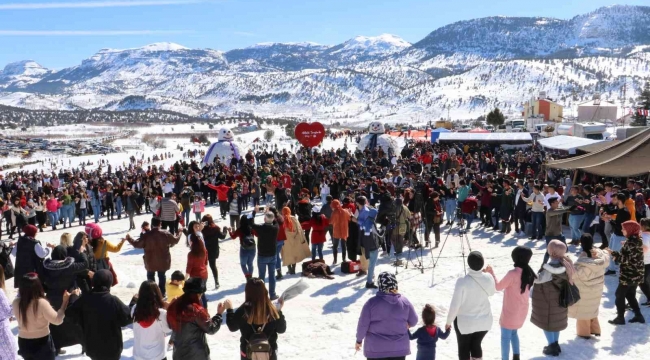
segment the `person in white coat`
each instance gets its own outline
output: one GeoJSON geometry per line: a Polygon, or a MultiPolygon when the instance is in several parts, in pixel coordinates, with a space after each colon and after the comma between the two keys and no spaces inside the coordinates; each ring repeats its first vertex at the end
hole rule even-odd
{"type": "Polygon", "coordinates": [[[464,360],[472,359],[477,360],[482,359],[482,349],[481,344],[484,337],[491,328],[493,320],[489,298],[496,293],[494,277],[482,271],[484,264],[483,254],[475,250],[469,254],[467,262],[470,268],[466,276],[457,280],[454,292],[448,313],[446,329],[450,329],[453,322],[458,343],[459,359],[464,360]]]}
{"type": "Polygon", "coordinates": [[[141,285],[138,293],[131,302],[136,304],[131,308],[131,314],[133,318],[133,332],[134,336],[133,357],[136,360],[161,360],[166,359],[166,343],[165,339],[166,335],[172,333],[167,321],[167,313],[165,309],[167,305],[164,301],[160,290],[157,284],[152,281],[144,281],[141,285]]]}
{"type": "Polygon", "coordinates": [[[610,261],[609,253],[593,247],[593,237],[588,232],[582,235],[580,240],[582,251],[574,265],[576,272],[574,276],[574,281],[580,292],[580,300],[568,309],[568,317],[576,319],[576,335],[582,338],[590,339],[591,335],[600,336],[601,330],[598,319],[599,310],[603,292],[605,276],[604,275],[610,261]]]}

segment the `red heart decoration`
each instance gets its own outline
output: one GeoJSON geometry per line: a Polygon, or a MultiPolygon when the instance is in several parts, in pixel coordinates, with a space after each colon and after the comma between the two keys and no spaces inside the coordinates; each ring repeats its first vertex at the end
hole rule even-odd
{"type": "Polygon", "coordinates": [[[323,140],[325,136],[325,128],[321,123],[317,122],[309,123],[303,122],[298,124],[295,128],[295,136],[298,141],[304,146],[310,148],[315,147],[320,144],[323,140]]]}

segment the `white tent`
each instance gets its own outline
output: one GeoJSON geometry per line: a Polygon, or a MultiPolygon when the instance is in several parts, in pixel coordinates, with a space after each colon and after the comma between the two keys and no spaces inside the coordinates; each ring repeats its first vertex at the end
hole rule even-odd
{"type": "Polygon", "coordinates": [[[449,132],[445,133],[439,133],[438,142],[483,142],[506,143],[532,143],[532,138],[530,133],[521,132],[517,133],[480,133],[458,132],[449,132]]]}
{"type": "Polygon", "coordinates": [[[586,138],[571,136],[560,135],[552,137],[539,139],[538,142],[544,149],[553,151],[566,152],[571,155],[576,155],[576,149],[580,147],[597,143],[604,141],[605,140],[595,140],[586,138]]]}

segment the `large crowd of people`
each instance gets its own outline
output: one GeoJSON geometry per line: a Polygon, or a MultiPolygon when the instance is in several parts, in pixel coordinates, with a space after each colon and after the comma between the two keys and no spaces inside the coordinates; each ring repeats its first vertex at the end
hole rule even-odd
{"type": "MultiPolygon", "coordinates": [[[[2,254],[14,253],[15,267],[8,256],[0,257],[0,286],[4,287],[4,277],[13,277],[18,296],[13,302],[0,290],[0,359],[52,359],[70,345],[81,344],[84,353],[92,359],[119,359],[122,352],[122,327],[134,324],[134,359],[162,360],[171,349],[174,359],[210,359],[206,336],[219,332],[225,311],[228,330],[241,332],[241,360],[277,359],[278,336],[288,329],[282,311],[284,300],[276,293],[276,281],[302,264],[303,275],[328,277],[332,274],[323,258],[323,247],[330,239],[335,263],[351,272],[358,261],[357,277],[365,277],[365,287],[378,292],[361,310],[355,343],[368,359],[401,359],[410,354],[409,339],[417,340],[418,360],[434,359],[437,340],[456,334],[459,360],[482,359],[481,341],[493,326],[490,299],[497,291],[505,291],[501,318],[502,360],[521,358],[518,330],[524,326],[532,299],[531,323],[541,329],[549,343],[541,352],[553,356],[561,355],[560,332],[567,328],[567,317],[576,318],[579,337],[601,336],[598,315],[605,276],[619,276],[619,284],[614,295],[618,315],[610,324],[645,323],[640,307],[650,305],[650,192],[642,180],[601,179],[585,174],[577,178],[542,167],[548,155],[537,147],[525,152],[488,144],[451,144],[409,143],[396,155],[379,148],[352,151],[345,147],[284,150],[259,144],[240,160],[202,165],[189,155],[167,167],[134,160],[114,170],[110,167],[61,169],[58,173],[21,171],[5,174],[0,187],[5,228],[2,254]],[[532,251],[516,246],[511,253],[514,266],[500,281],[478,251],[467,257],[468,274],[458,280],[443,330],[435,325],[436,312],[429,304],[420,312],[424,326],[410,333],[420,320],[413,306],[399,293],[396,278],[389,273],[374,274],[379,257],[391,257],[394,266],[402,266],[404,248],[437,248],[441,241],[441,228],[461,223],[464,229],[475,229],[547,243],[547,251],[541,264],[531,264],[532,251]],[[228,300],[218,304],[211,317],[205,295],[210,276],[219,290],[219,240],[228,237],[239,240],[246,301],[236,310],[228,300]],[[109,292],[119,281],[113,268],[121,266],[110,254],[119,252],[125,242],[143,250],[147,277],[129,306],[109,292]],[[115,243],[104,239],[101,224],[128,217],[130,231],[136,228],[135,216],[147,214],[139,235],[115,243]],[[184,235],[189,249],[184,272],[174,270],[168,282],[167,274],[172,268],[170,250],[184,235]],[[47,229],[70,229],[57,245],[47,238],[47,229]],[[222,221],[228,217],[230,226],[221,226],[204,209],[218,205],[222,221]],[[582,248],[576,261],[567,256],[568,245],[582,248]],[[18,339],[10,332],[9,320],[18,322],[18,339]],[[563,223],[570,225],[570,242],[563,235],[563,223]],[[646,297],[644,302],[637,301],[638,286],[646,297]],[[635,314],[628,320],[624,315],[629,308],[635,314]]],[[[331,135],[351,139],[358,133],[344,132],[331,135]]]]}

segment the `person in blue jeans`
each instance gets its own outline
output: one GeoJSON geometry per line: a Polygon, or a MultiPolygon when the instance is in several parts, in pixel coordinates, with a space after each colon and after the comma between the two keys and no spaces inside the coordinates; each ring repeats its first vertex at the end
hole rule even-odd
{"type": "Polygon", "coordinates": [[[240,263],[242,271],[246,279],[252,278],[254,267],[253,263],[256,255],[256,250],[255,243],[249,244],[248,242],[252,240],[254,235],[250,225],[250,221],[254,221],[246,215],[242,215],[240,219],[240,227],[234,232],[230,231],[230,236],[233,240],[239,237],[240,241],[240,263]]]}
{"type": "MultiPolygon", "coordinates": [[[[250,220],[250,225],[253,231],[258,238],[257,246],[258,258],[257,262],[259,278],[264,280],[268,269],[269,297],[275,301],[278,297],[275,291],[276,283],[275,273],[277,249],[277,237],[279,230],[279,226],[277,221],[273,212],[268,211],[264,215],[264,224],[254,224],[253,220],[250,220]]],[[[255,214],[259,211],[259,207],[256,207],[252,214],[254,220],[255,214]]]]}

